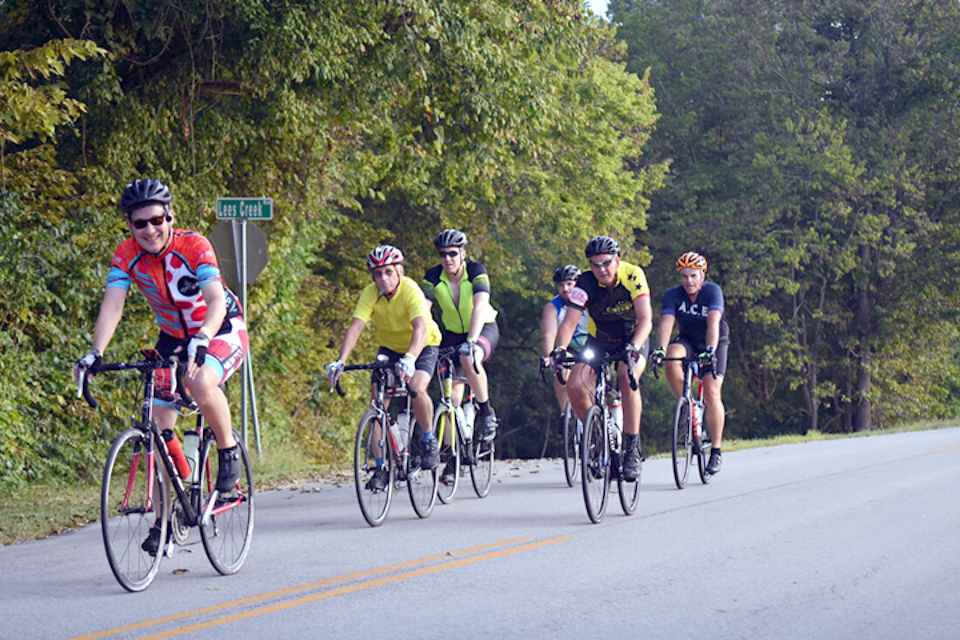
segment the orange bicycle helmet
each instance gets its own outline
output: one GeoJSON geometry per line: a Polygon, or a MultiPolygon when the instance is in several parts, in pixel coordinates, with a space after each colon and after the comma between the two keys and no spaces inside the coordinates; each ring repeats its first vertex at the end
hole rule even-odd
{"type": "Polygon", "coordinates": [[[685,252],[676,260],[676,267],[678,271],[688,268],[707,271],[707,261],[703,256],[695,252],[685,252]]]}

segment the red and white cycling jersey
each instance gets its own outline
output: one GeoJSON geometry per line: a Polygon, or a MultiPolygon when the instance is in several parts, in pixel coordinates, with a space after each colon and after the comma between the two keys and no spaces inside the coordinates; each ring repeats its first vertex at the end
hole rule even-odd
{"type": "MultiPolygon", "coordinates": [[[[131,281],[135,281],[153,310],[161,331],[175,338],[185,340],[195,334],[205,319],[207,308],[201,289],[208,283],[222,280],[216,256],[211,244],[203,235],[193,231],[174,229],[172,241],[166,250],[158,256],[145,252],[132,237],[120,244],[115,253],[105,286],[129,289],[131,281]]],[[[224,324],[243,313],[236,295],[224,285],[227,315],[224,324]]]]}

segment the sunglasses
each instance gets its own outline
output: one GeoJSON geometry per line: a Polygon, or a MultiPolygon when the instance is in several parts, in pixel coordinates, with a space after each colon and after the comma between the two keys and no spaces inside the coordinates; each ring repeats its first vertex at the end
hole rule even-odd
{"type": "Polygon", "coordinates": [[[147,227],[148,223],[154,226],[160,227],[166,220],[166,216],[161,215],[156,217],[144,220],[131,220],[131,223],[136,230],[141,230],[147,227]]]}
{"type": "Polygon", "coordinates": [[[608,266],[613,262],[615,258],[614,259],[610,259],[600,262],[596,262],[591,260],[590,263],[591,268],[604,268],[608,266]]]}
{"type": "Polygon", "coordinates": [[[453,250],[455,251],[440,251],[439,253],[440,257],[445,258],[454,257],[459,255],[459,251],[457,250],[453,250]]]}

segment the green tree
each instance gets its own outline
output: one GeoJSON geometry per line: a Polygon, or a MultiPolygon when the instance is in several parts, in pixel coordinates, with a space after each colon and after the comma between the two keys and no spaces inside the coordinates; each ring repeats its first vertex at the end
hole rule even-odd
{"type": "Polygon", "coordinates": [[[957,69],[958,5],[894,0],[766,3],[752,0],[652,2],[619,0],[612,8],[619,35],[629,43],[629,70],[651,69],[651,81],[661,97],[663,117],[648,150],[655,160],[673,160],[671,179],[651,209],[651,243],[658,257],[690,248],[702,249],[719,268],[711,273],[724,284],[734,333],[733,358],[737,372],[728,385],[737,398],[729,405],[746,408],[741,424],[745,431],[820,428],[858,430],[881,424],[885,415],[899,419],[955,410],[956,398],[948,381],[956,367],[943,362],[955,334],[954,251],[943,239],[955,237],[954,198],[946,187],[954,177],[957,155],[943,139],[957,134],[956,86],[947,80],[957,69]],[[924,374],[934,374],[922,387],[902,384],[924,374]],[[945,286],[931,287],[929,278],[938,267],[945,286]],[[933,341],[947,352],[931,348],[930,335],[950,337],[933,341]]]}

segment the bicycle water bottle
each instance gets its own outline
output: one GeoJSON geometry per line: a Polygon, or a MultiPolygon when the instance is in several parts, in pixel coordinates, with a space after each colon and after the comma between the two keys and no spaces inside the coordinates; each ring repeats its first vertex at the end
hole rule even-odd
{"type": "Polygon", "coordinates": [[[405,411],[401,411],[398,415],[391,429],[396,430],[395,439],[394,441],[398,451],[403,451],[407,446],[409,439],[410,424],[411,422],[409,414],[405,411]]]}
{"type": "Polygon", "coordinates": [[[162,435],[167,447],[169,453],[174,462],[181,477],[185,479],[189,477],[191,469],[182,449],[181,444],[175,433],[171,430],[167,429],[162,432],[162,435]]]}
{"type": "Polygon", "coordinates": [[[194,430],[189,430],[184,433],[183,442],[183,453],[190,467],[190,472],[187,478],[185,478],[187,482],[194,483],[198,482],[199,470],[199,449],[200,441],[198,433],[194,430]]]}
{"type": "Polygon", "coordinates": [[[464,437],[468,440],[472,439],[474,427],[476,407],[472,401],[467,401],[462,407],[458,407],[458,411],[461,411],[463,417],[464,433],[464,437]]]}
{"type": "Polygon", "coordinates": [[[610,414],[609,412],[612,431],[615,433],[617,442],[620,442],[623,425],[623,411],[619,394],[614,394],[611,399],[610,414]]]}
{"type": "Polygon", "coordinates": [[[698,400],[693,403],[694,412],[693,413],[693,436],[699,438],[702,424],[703,424],[704,414],[704,403],[698,400]]]}

